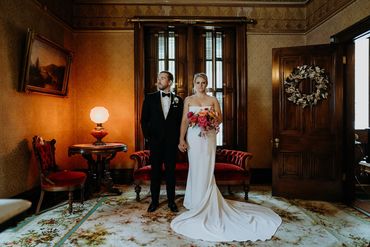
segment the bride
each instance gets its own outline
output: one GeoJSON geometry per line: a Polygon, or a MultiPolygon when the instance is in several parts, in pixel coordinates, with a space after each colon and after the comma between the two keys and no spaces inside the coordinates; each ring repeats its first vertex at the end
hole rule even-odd
{"type": "Polygon", "coordinates": [[[184,108],[180,132],[179,149],[183,152],[187,151],[189,160],[189,169],[184,200],[184,205],[187,211],[174,218],[171,224],[171,228],[176,232],[191,238],[217,242],[226,241],[245,241],[249,240],[253,241],[270,239],[275,233],[282,221],[280,217],[270,209],[253,204],[229,200],[224,199],[217,186],[215,181],[214,174],[216,143],[216,130],[212,129],[205,132],[196,125],[189,127],[189,123],[192,124],[188,117],[201,111],[212,109],[215,111],[219,121],[222,120],[220,107],[216,98],[206,94],[206,90],[208,82],[207,75],[203,73],[199,73],[194,75],[193,81],[195,94],[186,98],[184,104],[184,108]]]}

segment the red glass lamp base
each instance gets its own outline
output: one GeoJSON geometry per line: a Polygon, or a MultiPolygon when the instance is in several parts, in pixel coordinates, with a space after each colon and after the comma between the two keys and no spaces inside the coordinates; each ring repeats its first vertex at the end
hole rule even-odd
{"type": "Polygon", "coordinates": [[[102,142],[102,139],[109,133],[102,127],[97,127],[95,128],[91,131],[91,135],[97,139],[97,141],[92,144],[94,145],[106,145],[104,144],[106,143],[102,142]]]}

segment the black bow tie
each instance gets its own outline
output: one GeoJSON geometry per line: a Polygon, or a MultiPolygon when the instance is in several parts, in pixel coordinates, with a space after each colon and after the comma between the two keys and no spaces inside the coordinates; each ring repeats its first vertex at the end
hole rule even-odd
{"type": "Polygon", "coordinates": [[[162,92],[162,97],[170,97],[171,93],[166,93],[162,92]]]}

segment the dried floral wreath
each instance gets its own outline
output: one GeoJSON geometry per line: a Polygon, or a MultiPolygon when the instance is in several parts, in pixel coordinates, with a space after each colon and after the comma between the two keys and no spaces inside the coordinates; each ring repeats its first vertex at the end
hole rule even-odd
{"type": "Polygon", "coordinates": [[[292,102],[305,108],[307,106],[311,106],[316,105],[319,101],[328,98],[328,91],[330,83],[328,77],[325,73],[324,70],[317,66],[304,65],[302,66],[297,66],[284,82],[285,91],[288,95],[288,100],[292,102]],[[311,94],[304,94],[300,92],[299,87],[299,83],[305,79],[309,79],[314,81],[314,88],[315,88],[311,94]]]}

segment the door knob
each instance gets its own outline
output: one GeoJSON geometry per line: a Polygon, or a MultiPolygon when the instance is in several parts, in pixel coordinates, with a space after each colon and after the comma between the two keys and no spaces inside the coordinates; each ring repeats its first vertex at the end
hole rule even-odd
{"type": "Polygon", "coordinates": [[[275,148],[279,148],[279,144],[280,140],[279,138],[275,138],[273,141],[275,148]]]}

